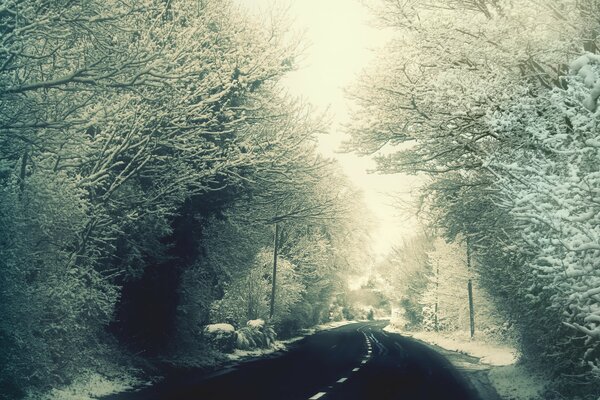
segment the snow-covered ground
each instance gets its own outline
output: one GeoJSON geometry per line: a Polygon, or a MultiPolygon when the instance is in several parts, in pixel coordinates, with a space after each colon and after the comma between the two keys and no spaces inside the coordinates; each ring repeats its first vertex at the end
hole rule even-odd
{"type": "Polygon", "coordinates": [[[469,363],[454,357],[447,358],[466,373],[486,371],[488,380],[502,399],[509,400],[542,400],[543,392],[546,385],[544,378],[535,374],[518,361],[518,351],[508,343],[498,343],[486,338],[480,337],[470,338],[468,332],[405,332],[389,324],[384,330],[408,336],[451,352],[458,353],[474,357],[475,364],[469,363]]]}
{"type": "Polygon", "coordinates": [[[137,387],[141,387],[152,382],[144,383],[134,376],[125,371],[121,371],[119,376],[115,376],[110,378],[95,372],[89,372],[83,373],[69,385],[60,388],[56,388],[44,393],[29,393],[24,400],[91,400],[112,394],[122,392],[137,387]]]}
{"type": "Polygon", "coordinates": [[[442,335],[436,332],[417,332],[409,334],[414,338],[425,342],[434,344],[445,349],[458,352],[479,358],[481,363],[496,366],[514,365],[518,359],[517,349],[509,345],[496,343],[492,341],[477,337],[473,340],[470,339],[468,332],[457,331],[459,332],[446,332],[442,335]]]}
{"type": "Polygon", "coordinates": [[[233,361],[244,360],[250,358],[260,357],[284,350],[286,349],[288,345],[300,340],[307,336],[319,331],[331,329],[348,324],[356,322],[357,321],[337,321],[333,322],[330,322],[306,329],[302,330],[301,335],[285,340],[278,340],[273,343],[271,347],[267,348],[261,348],[250,350],[235,349],[233,353],[226,355],[229,360],[233,361]]]}
{"type": "MultiPolygon", "coordinates": [[[[112,394],[126,391],[134,388],[138,389],[143,386],[152,384],[152,382],[143,382],[138,378],[124,369],[119,369],[115,366],[118,371],[110,378],[95,372],[83,372],[80,377],[70,384],[60,388],[56,388],[44,393],[29,393],[25,400],[91,400],[112,394]]],[[[233,362],[265,356],[280,351],[285,350],[288,345],[302,339],[304,337],[319,331],[331,329],[355,322],[356,321],[341,321],[327,323],[303,330],[300,336],[285,340],[275,341],[271,347],[252,350],[244,350],[236,349],[233,353],[224,355],[233,362]]],[[[207,329],[213,331],[229,331],[234,328],[227,324],[215,324],[207,329]]],[[[251,323],[257,324],[256,320],[251,323]]]]}
{"type": "Polygon", "coordinates": [[[546,383],[543,378],[534,374],[522,365],[517,364],[513,365],[501,366],[491,368],[488,374],[490,381],[494,386],[499,395],[504,399],[515,400],[539,400],[543,399],[543,394],[546,383]]]}

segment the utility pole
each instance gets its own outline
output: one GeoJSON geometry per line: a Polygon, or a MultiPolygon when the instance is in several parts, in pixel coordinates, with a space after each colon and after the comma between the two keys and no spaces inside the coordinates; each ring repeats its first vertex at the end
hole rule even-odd
{"type": "Polygon", "coordinates": [[[469,242],[469,238],[467,235],[466,240],[467,266],[468,274],[469,274],[468,285],[467,290],[468,288],[469,313],[470,321],[470,337],[473,338],[475,333],[474,310],[473,295],[471,274],[471,258],[469,242]]]}
{"type": "Polygon", "coordinates": [[[439,293],[439,260],[436,260],[436,296],[434,310],[434,327],[436,332],[440,331],[439,330],[438,315],[439,293]]]}
{"type": "Polygon", "coordinates": [[[276,287],[277,262],[278,256],[278,246],[279,226],[278,222],[275,223],[274,244],[273,269],[272,276],[272,287],[270,303],[270,310],[269,319],[272,319],[274,314],[275,301],[276,287]]]}

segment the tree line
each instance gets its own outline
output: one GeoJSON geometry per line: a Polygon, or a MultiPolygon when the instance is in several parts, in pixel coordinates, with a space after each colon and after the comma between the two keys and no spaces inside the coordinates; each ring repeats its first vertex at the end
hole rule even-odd
{"type": "Polygon", "coordinates": [[[162,1],[7,0],[0,3],[0,292],[0,388],[8,399],[69,382],[85,369],[99,369],[116,360],[124,347],[141,356],[177,359],[177,354],[193,355],[186,362],[201,364],[208,351],[202,344],[202,326],[211,322],[228,322],[241,327],[248,319],[265,318],[282,334],[323,321],[339,288],[341,275],[363,262],[366,221],[359,212],[361,200],[334,162],[318,154],[316,137],[326,129],[325,118],[302,101],[286,94],[278,81],[294,67],[302,42],[274,12],[269,19],[252,18],[229,1],[198,0],[162,1]],[[274,278],[268,268],[274,249],[274,234],[280,260],[273,316],[266,307],[274,278]]]}
{"type": "Polygon", "coordinates": [[[600,59],[598,55],[600,3],[592,0],[521,1],[485,0],[435,1],[368,1],[381,26],[390,27],[396,33],[377,61],[348,92],[356,104],[353,121],[348,127],[351,138],[347,144],[348,150],[377,156],[379,172],[420,174],[428,179],[420,195],[420,215],[449,239],[466,238],[482,279],[480,283],[492,296],[498,308],[517,328],[522,357],[551,375],[554,383],[546,398],[561,398],[559,393],[596,397],[600,367],[599,326],[600,230],[598,200],[599,181],[598,102],[600,95],[600,59]]]}

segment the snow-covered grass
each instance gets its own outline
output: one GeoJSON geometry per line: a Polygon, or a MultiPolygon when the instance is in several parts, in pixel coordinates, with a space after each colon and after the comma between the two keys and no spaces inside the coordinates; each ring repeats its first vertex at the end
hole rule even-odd
{"type": "Polygon", "coordinates": [[[138,387],[143,384],[139,379],[132,375],[122,371],[118,376],[108,377],[95,372],[86,372],[82,374],[70,384],[59,388],[54,388],[47,392],[43,393],[32,392],[28,394],[25,400],[90,400],[138,387]]]}

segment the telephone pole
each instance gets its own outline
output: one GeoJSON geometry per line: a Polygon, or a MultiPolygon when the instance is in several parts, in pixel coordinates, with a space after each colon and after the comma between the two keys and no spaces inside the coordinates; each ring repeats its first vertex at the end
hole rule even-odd
{"type": "Polygon", "coordinates": [[[274,242],[274,249],[272,279],[272,286],[270,304],[270,310],[269,319],[272,319],[274,314],[275,301],[276,287],[277,264],[278,254],[278,243],[279,229],[279,225],[276,221],[275,225],[274,242]]]}
{"type": "Polygon", "coordinates": [[[471,275],[472,277],[471,268],[471,258],[469,242],[469,238],[467,235],[466,240],[467,266],[468,273],[469,275],[467,288],[468,290],[469,311],[470,323],[470,337],[473,338],[475,333],[474,310],[472,282],[471,275]]]}

